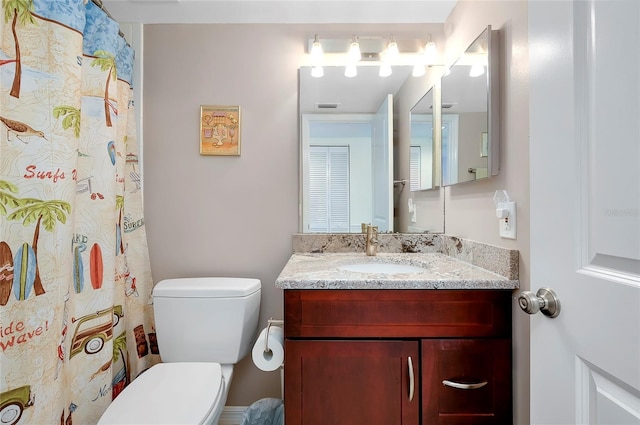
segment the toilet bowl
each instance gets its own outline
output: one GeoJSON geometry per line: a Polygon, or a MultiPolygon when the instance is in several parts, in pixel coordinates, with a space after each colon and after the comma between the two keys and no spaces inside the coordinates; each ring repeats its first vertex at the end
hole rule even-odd
{"type": "Polygon", "coordinates": [[[98,425],[176,425],[180,424],[199,425],[212,425],[217,423],[224,405],[229,386],[223,376],[221,364],[215,363],[160,363],[144,372],[120,393],[107,409],[99,420],[98,425]]]}
{"type": "Polygon", "coordinates": [[[97,425],[213,425],[217,424],[226,401],[233,374],[233,366],[248,353],[256,336],[260,302],[261,284],[258,279],[234,278],[193,278],[189,279],[170,279],[159,282],[154,288],[153,294],[156,335],[162,363],[157,364],[142,373],[121,392],[106,409],[97,425]]]}

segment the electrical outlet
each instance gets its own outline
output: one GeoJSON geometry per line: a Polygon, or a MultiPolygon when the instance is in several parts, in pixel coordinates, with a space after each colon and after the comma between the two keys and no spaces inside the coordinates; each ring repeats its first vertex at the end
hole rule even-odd
{"type": "Polygon", "coordinates": [[[516,226],[517,222],[516,217],[516,202],[504,202],[499,204],[499,209],[497,209],[497,214],[499,218],[499,233],[500,237],[508,239],[516,239],[516,226]],[[498,213],[501,210],[503,211],[499,214],[498,213]]]}

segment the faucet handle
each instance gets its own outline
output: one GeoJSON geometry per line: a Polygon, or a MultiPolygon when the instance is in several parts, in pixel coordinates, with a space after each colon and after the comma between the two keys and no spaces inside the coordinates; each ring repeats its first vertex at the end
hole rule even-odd
{"type": "Polygon", "coordinates": [[[375,256],[377,251],[378,240],[377,238],[378,226],[369,225],[367,226],[366,243],[366,256],[375,256]]]}
{"type": "Polygon", "coordinates": [[[378,227],[379,226],[368,225],[367,228],[367,239],[368,239],[373,243],[377,243],[378,227]]]}

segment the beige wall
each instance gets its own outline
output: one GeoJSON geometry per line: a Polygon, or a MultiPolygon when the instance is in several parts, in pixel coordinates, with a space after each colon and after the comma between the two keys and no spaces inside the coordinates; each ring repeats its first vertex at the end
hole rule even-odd
{"type": "MultiPolygon", "coordinates": [[[[299,39],[274,26],[212,25],[146,25],[144,31],[144,126],[145,212],[153,280],[183,276],[238,276],[260,278],[263,284],[260,323],[262,328],[270,317],[282,318],[282,295],[274,286],[274,281],[291,254],[291,234],[297,231],[298,160],[296,112],[297,104],[297,58],[302,52],[303,46],[299,39]],[[199,123],[200,105],[240,105],[242,116],[241,139],[241,157],[199,156],[199,123]]],[[[280,395],[279,374],[258,371],[247,356],[236,368],[228,405],[248,405],[260,398],[280,395]]]]}
{"type": "MultiPolygon", "coordinates": [[[[529,223],[529,150],[528,145],[529,129],[528,60],[528,7],[525,1],[459,1],[445,23],[445,36],[447,41],[444,54],[447,64],[451,64],[488,25],[500,30],[500,74],[500,133],[501,137],[500,154],[500,175],[485,181],[477,181],[445,188],[445,233],[520,251],[520,276],[521,290],[529,290],[529,223]],[[492,198],[495,190],[506,189],[511,199],[517,202],[517,240],[500,239],[492,198]]],[[[515,424],[525,424],[529,422],[529,317],[521,311],[514,300],[513,306],[514,370],[514,386],[515,424]]]]}

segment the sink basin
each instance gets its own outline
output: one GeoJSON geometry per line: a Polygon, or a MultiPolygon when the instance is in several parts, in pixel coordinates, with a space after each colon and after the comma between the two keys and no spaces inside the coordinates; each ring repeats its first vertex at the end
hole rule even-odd
{"type": "Polygon", "coordinates": [[[355,272],[366,273],[389,274],[416,273],[425,271],[426,269],[421,267],[401,264],[387,263],[358,263],[341,266],[338,268],[341,270],[355,272]]]}

